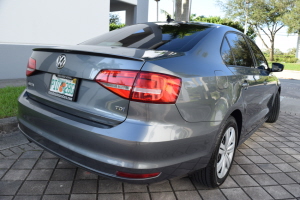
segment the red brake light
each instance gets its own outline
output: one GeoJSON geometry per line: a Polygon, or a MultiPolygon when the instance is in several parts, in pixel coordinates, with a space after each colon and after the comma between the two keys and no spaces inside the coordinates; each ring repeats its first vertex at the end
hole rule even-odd
{"type": "Polygon", "coordinates": [[[161,173],[159,172],[155,173],[143,174],[138,174],[128,173],[117,171],[116,174],[118,176],[128,178],[140,179],[147,178],[152,178],[157,176],[161,173]]]}
{"type": "Polygon", "coordinates": [[[149,72],[140,72],[136,80],[134,85],[131,99],[133,100],[140,101],[156,103],[175,103],[179,94],[180,89],[181,85],[181,79],[173,76],[168,75],[149,72]]]}
{"type": "Polygon", "coordinates": [[[133,84],[135,79],[138,72],[136,71],[131,71],[111,70],[102,70],[97,76],[95,80],[100,84],[113,92],[124,98],[129,98],[132,87],[133,84]]]}
{"type": "Polygon", "coordinates": [[[149,72],[130,71],[120,70],[103,70],[96,76],[95,81],[111,91],[124,98],[136,101],[155,103],[163,103],[168,104],[175,103],[178,97],[181,85],[181,80],[180,78],[164,74],[149,72]]]}
{"type": "Polygon", "coordinates": [[[36,60],[30,57],[28,62],[26,72],[26,76],[29,76],[33,74],[36,69],[36,60]]]}

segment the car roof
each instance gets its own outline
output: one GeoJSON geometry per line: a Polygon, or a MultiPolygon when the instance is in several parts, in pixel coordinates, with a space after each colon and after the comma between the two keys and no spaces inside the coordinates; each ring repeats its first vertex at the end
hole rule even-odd
{"type": "Polygon", "coordinates": [[[192,21],[187,22],[185,21],[173,21],[169,23],[165,21],[156,21],[158,22],[153,22],[137,23],[140,24],[149,24],[166,25],[174,25],[179,24],[177,25],[183,24],[192,25],[196,25],[207,26],[211,27],[224,26],[224,25],[209,23],[204,22],[192,21]]]}
{"type": "Polygon", "coordinates": [[[183,21],[173,21],[169,23],[165,21],[158,21],[156,22],[137,23],[140,24],[146,24],[166,25],[174,25],[178,24],[178,25],[182,24],[193,25],[206,26],[212,28],[219,28],[226,29],[228,31],[235,31],[240,32],[240,31],[232,27],[220,24],[209,23],[205,22],[193,21],[187,21],[189,22],[183,21]]]}

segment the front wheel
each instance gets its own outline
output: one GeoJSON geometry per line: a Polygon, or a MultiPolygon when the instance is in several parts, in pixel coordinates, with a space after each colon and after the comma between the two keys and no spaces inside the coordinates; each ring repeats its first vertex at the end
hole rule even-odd
{"type": "Polygon", "coordinates": [[[192,179],[201,184],[208,187],[213,188],[220,186],[226,179],[229,173],[233,160],[237,143],[237,124],[234,118],[231,115],[224,124],[219,135],[217,140],[216,147],[210,160],[206,167],[195,172],[191,175],[192,179]]]}

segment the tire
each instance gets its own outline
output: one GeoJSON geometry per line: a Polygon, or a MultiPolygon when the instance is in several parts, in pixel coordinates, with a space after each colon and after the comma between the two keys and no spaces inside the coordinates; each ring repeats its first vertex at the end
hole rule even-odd
{"type": "Polygon", "coordinates": [[[237,125],[236,120],[231,115],[226,121],[222,127],[220,133],[222,134],[218,134],[217,142],[215,146],[215,149],[210,160],[208,164],[205,168],[196,171],[190,175],[193,180],[205,186],[210,188],[214,188],[219,186],[224,183],[230,171],[233,161],[237,144],[237,125]],[[222,151],[221,149],[227,149],[226,152],[222,151]],[[230,141],[228,145],[225,142],[230,141]],[[228,149],[230,149],[230,153],[228,153],[228,149]],[[226,147],[228,148],[223,148],[226,147]]]}
{"type": "Polygon", "coordinates": [[[268,123],[273,123],[277,121],[279,115],[280,107],[280,95],[278,91],[275,97],[274,103],[270,112],[269,115],[268,119],[265,121],[268,123]]]}

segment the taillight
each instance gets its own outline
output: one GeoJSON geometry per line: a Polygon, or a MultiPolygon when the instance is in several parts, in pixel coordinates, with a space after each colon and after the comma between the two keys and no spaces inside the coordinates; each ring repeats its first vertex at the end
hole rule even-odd
{"type": "Polygon", "coordinates": [[[95,79],[96,82],[118,95],[124,98],[136,101],[167,104],[168,103],[175,103],[178,97],[181,85],[181,80],[180,78],[169,75],[151,72],[128,71],[122,70],[101,70],[95,79]]]}
{"type": "Polygon", "coordinates": [[[181,85],[181,79],[173,76],[168,75],[149,72],[140,72],[135,82],[133,87],[131,99],[137,101],[143,101],[157,103],[175,103],[179,94],[180,89],[181,85]]]}
{"type": "Polygon", "coordinates": [[[122,97],[127,98],[129,98],[133,83],[138,73],[137,71],[131,71],[111,70],[102,70],[97,76],[95,80],[100,84],[107,88],[108,89],[122,97]]]}
{"type": "Polygon", "coordinates": [[[28,62],[26,72],[26,76],[29,76],[33,74],[36,69],[36,60],[30,57],[28,62]]]}
{"type": "Polygon", "coordinates": [[[147,174],[138,174],[128,173],[117,171],[116,174],[118,176],[127,178],[140,179],[151,178],[156,177],[161,174],[160,173],[160,172],[153,173],[147,174]]]}

